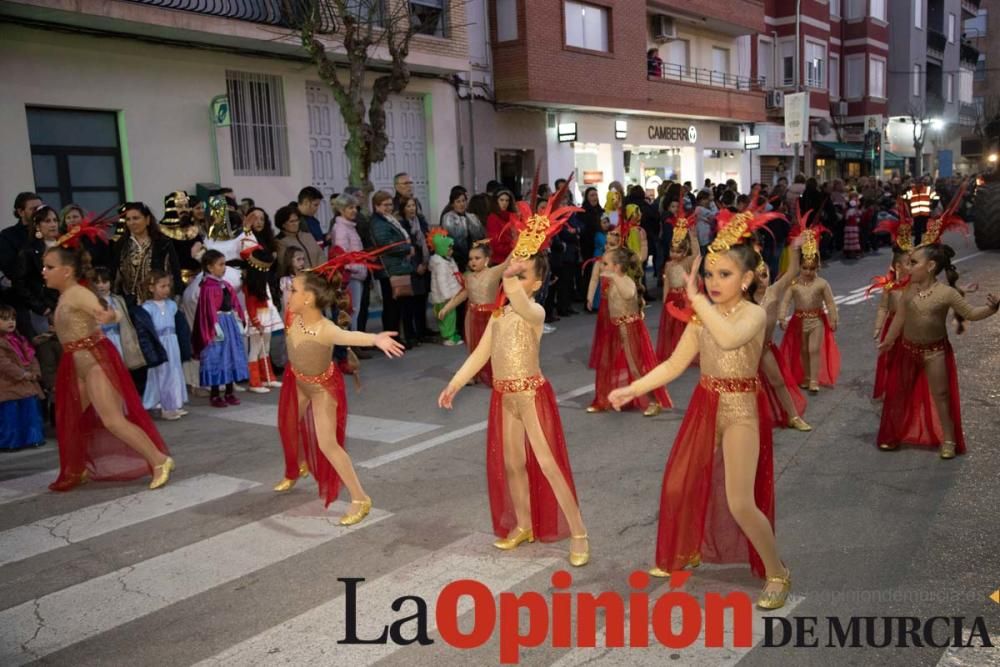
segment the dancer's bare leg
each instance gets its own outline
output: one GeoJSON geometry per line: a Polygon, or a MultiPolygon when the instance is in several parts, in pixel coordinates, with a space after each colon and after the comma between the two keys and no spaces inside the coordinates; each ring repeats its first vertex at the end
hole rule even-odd
{"type": "MultiPolygon", "coordinates": [[[[753,422],[740,422],[725,428],[722,439],[725,475],[725,487],[728,506],[733,517],[763,561],[767,576],[782,576],[785,572],[778,555],[774,533],[768,518],[756,505],[754,494],[754,485],[759,453],[759,426],[753,422]]],[[[769,584],[776,592],[780,590],[781,584],[769,584]]]]}
{"type": "Polygon", "coordinates": [[[105,374],[100,366],[95,365],[87,372],[84,390],[81,394],[82,405],[92,404],[98,416],[107,430],[142,456],[152,468],[163,464],[167,456],[159,451],[143,430],[131,422],[125,417],[122,398],[105,374]]]}
{"type": "Polygon", "coordinates": [[[769,383],[773,389],[784,412],[790,418],[798,415],[774,354],[769,348],[765,347],[761,359],[761,366],[769,383]]]}
{"type": "Polygon", "coordinates": [[[944,352],[936,351],[930,354],[925,354],[924,361],[924,367],[930,390],[942,428],[943,440],[951,442],[955,442],[955,431],[953,418],[950,411],[950,390],[948,380],[946,360],[944,352]]]}
{"type": "Polygon", "coordinates": [[[808,344],[808,355],[810,360],[809,371],[809,384],[810,388],[818,386],[818,378],[821,359],[821,348],[822,338],[824,331],[822,326],[813,327],[806,335],[806,339],[808,344]]]}
{"type": "Polygon", "coordinates": [[[507,394],[502,399],[503,441],[504,455],[505,473],[514,508],[517,525],[508,536],[514,536],[521,529],[526,530],[532,528],[530,501],[530,493],[526,467],[525,436],[525,429],[517,414],[517,408],[514,402],[516,394],[507,394]]]}
{"type": "Polygon", "coordinates": [[[321,394],[317,394],[311,397],[312,410],[318,446],[345,485],[351,497],[352,502],[359,502],[369,499],[362,487],[349,455],[337,441],[337,402],[324,390],[321,394]]]}

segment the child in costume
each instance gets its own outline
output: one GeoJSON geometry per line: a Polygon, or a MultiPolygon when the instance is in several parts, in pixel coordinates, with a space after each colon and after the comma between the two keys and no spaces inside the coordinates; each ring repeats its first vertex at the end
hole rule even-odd
{"type": "MultiPolygon", "coordinates": [[[[587,409],[587,413],[596,413],[612,408],[607,397],[613,389],[623,386],[649,372],[658,364],[644,320],[641,277],[642,270],[634,253],[626,248],[619,248],[604,255],[601,278],[606,278],[610,285],[607,295],[610,320],[614,329],[599,356],[595,384],[595,398],[587,409]]],[[[669,396],[664,387],[658,387],[647,395],[638,396],[633,402],[636,407],[644,410],[644,416],[656,416],[663,408],[673,406],[669,396]]]]}
{"type": "MultiPolygon", "coordinates": [[[[539,353],[545,309],[533,299],[549,269],[541,248],[566,222],[576,207],[548,208],[536,215],[528,202],[518,202],[520,217],[514,224],[519,235],[510,264],[504,273],[500,305],[477,347],[439,396],[439,407],[451,409],[455,395],[490,360],[493,368],[493,387],[487,435],[487,479],[494,534],[499,538],[493,546],[506,551],[535,540],[554,541],[573,536],[568,560],[572,566],[584,566],[589,560],[589,543],[578,504],[555,395],[549,382],[540,374],[539,353]]],[[[560,202],[565,186],[549,202],[560,202]]]]}
{"type": "Polygon", "coordinates": [[[249,325],[247,329],[248,349],[249,391],[256,393],[269,393],[271,388],[278,388],[283,385],[276,377],[272,366],[270,354],[272,334],[284,328],[281,316],[276,306],[270,283],[271,272],[275,259],[274,253],[259,245],[246,247],[240,254],[247,270],[243,288],[249,325]]]}
{"type": "Polygon", "coordinates": [[[0,450],[12,450],[43,445],[45,441],[40,400],[46,397],[40,385],[41,369],[34,350],[28,340],[16,332],[16,311],[12,306],[0,305],[0,450]]]}
{"type": "Polygon", "coordinates": [[[661,577],[701,562],[731,563],[749,560],[752,573],[767,580],[756,605],[767,610],[783,606],[790,589],[790,573],[779,558],[774,533],[774,496],[771,428],[769,423],[767,401],[758,376],[766,326],[766,311],[753,302],[756,289],[756,269],[762,259],[748,241],[752,232],[781,213],[763,213],[756,203],[745,212],[722,211],[718,216],[719,233],[709,247],[704,280],[712,302],[698,292],[698,264],[687,276],[686,289],[695,314],[672,356],[647,375],[626,387],[613,391],[609,399],[617,409],[640,395],[679,377],[698,353],[702,377],[692,397],[666,465],[661,494],[655,568],[649,574],[661,577]]]}
{"type": "MultiPolygon", "coordinates": [[[[906,250],[896,247],[893,251],[892,267],[885,276],[876,277],[869,288],[869,294],[876,289],[881,291],[874,328],[873,337],[877,345],[884,341],[897,311],[903,290],[909,282],[908,269],[910,249],[906,250]]],[[[895,351],[899,340],[893,348],[878,354],[873,392],[873,399],[877,400],[884,397],[886,382],[895,351]]],[[[913,238],[908,235],[907,240],[913,238]]]]}
{"type": "Polygon", "coordinates": [[[597,368],[599,354],[606,344],[608,339],[612,334],[613,326],[610,321],[607,300],[607,292],[610,282],[601,276],[600,266],[603,266],[603,257],[612,251],[622,246],[620,232],[617,228],[608,232],[605,249],[600,258],[596,260],[599,265],[593,270],[587,294],[587,309],[592,312],[594,308],[598,309],[588,367],[592,369],[597,368]],[[595,306],[595,296],[598,304],[595,306]]]}
{"type": "MultiPolygon", "coordinates": [[[[63,350],[56,382],[56,424],[60,463],[59,477],[49,488],[54,491],[67,491],[91,478],[97,480],[128,480],[152,473],[151,490],[165,485],[175,464],[146,410],[118,353],[99,327],[114,320],[119,313],[104,308],[94,293],[79,284],[82,268],[77,253],[61,245],[48,249],[44,257],[46,286],[59,291],[60,296],[54,317],[54,326],[63,350]]],[[[101,233],[97,226],[81,225],[75,236],[65,243],[79,242],[80,234],[101,233]]]]}
{"type": "Polygon", "coordinates": [[[862,252],[861,243],[860,225],[862,213],[858,205],[857,199],[853,198],[848,201],[848,207],[845,216],[843,247],[844,258],[855,259],[861,256],[862,252]]]}
{"type": "Polygon", "coordinates": [[[647,234],[640,224],[642,213],[638,205],[629,203],[625,208],[625,214],[623,218],[623,222],[619,225],[619,229],[623,245],[636,254],[639,260],[640,266],[645,267],[646,261],[649,256],[647,234]]]}
{"type": "Polygon", "coordinates": [[[459,346],[463,341],[457,331],[456,320],[457,314],[455,310],[466,297],[464,280],[455,261],[452,257],[454,241],[443,228],[437,227],[429,233],[427,241],[433,253],[429,262],[431,276],[430,299],[435,315],[439,321],[440,333],[444,346],[459,346]]]}
{"type": "Polygon", "coordinates": [[[175,302],[170,297],[172,289],[172,278],[165,272],[154,268],[148,276],[147,298],[141,306],[150,316],[161,344],[166,352],[167,361],[149,370],[147,381],[143,396],[143,405],[149,411],[160,407],[162,418],[166,420],[176,420],[188,413],[182,409],[188,398],[177,331],[179,311],[175,302]]]}
{"type": "Polygon", "coordinates": [[[370,511],[372,502],[361,486],[345,446],[347,407],[343,377],[332,359],[334,346],[376,346],[391,357],[401,357],[405,348],[394,339],[396,332],[368,333],[347,331],[342,326],[350,326],[350,309],[344,293],[342,272],[348,263],[369,260],[375,253],[347,253],[323,265],[297,275],[293,280],[287,307],[289,315],[286,333],[288,360],[279,400],[279,430],[285,457],[285,479],[274,489],[281,492],[290,489],[301,474],[298,460],[301,452],[319,487],[320,495],[327,507],[336,498],[342,480],[351,495],[351,510],[340,518],[341,525],[352,525],[361,521],[370,511]],[[323,315],[337,300],[341,326],[337,326],[323,315]]]}
{"type": "Polygon", "coordinates": [[[674,222],[669,255],[669,260],[665,263],[663,271],[663,304],[658,331],[656,353],[657,359],[666,360],[672,354],[686,326],[686,322],[673,312],[687,310],[686,287],[686,276],[700,256],[700,248],[697,241],[695,219],[693,213],[689,216],[685,215],[680,201],[672,201],[669,210],[674,222]]]}
{"type": "Polygon", "coordinates": [[[909,254],[909,283],[899,300],[898,309],[888,332],[878,349],[881,354],[895,348],[886,381],[882,414],[877,442],[881,450],[895,450],[903,443],[927,447],[938,447],[940,459],[950,459],[967,451],[961,422],[959,389],[954,354],[947,335],[947,318],[950,311],[954,310],[959,334],[964,331],[964,322],[981,320],[993,315],[1000,309],[1000,299],[991,293],[987,298],[988,305],[974,308],[967,303],[961,291],[956,288],[958,274],[953,265],[954,250],[941,242],[941,235],[948,229],[966,230],[965,223],[954,214],[965,190],[964,182],[957,195],[941,215],[929,221],[921,244],[909,254]],[[936,279],[942,271],[947,275],[949,285],[945,285],[936,279]]]}
{"type": "Polygon", "coordinates": [[[829,282],[817,276],[820,265],[819,248],[820,233],[829,232],[821,225],[815,224],[811,227],[800,226],[789,235],[794,244],[799,235],[802,255],[799,277],[793,281],[781,301],[779,312],[779,324],[785,332],[780,348],[794,380],[802,388],[807,388],[812,393],[818,393],[820,384],[833,388],[839,375],[840,367],[840,354],[834,336],[838,321],[838,313],[829,282]],[[793,305],[794,311],[790,320],[786,317],[789,305],[793,305]]]}
{"type": "Polygon", "coordinates": [[[200,386],[211,387],[211,405],[217,409],[242,403],[234,394],[234,383],[246,381],[248,377],[248,363],[244,345],[242,323],[244,316],[235,288],[223,278],[227,269],[225,256],[219,251],[213,249],[205,252],[202,259],[203,273],[198,302],[197,319],[192,343],[195,356],[199,358],[200,386]],[[225,385],[225,397],[220,396],[220,388],[225,385]]]}
{"type": "MultiPolygon", "coordinates": [[[[800,248],[807,238],[811,238],[810,234],[798,233],[792,240],[788,253],[789,260],[786,271],[772,284],[770,280],[770,269],[765,261],[757,267],[757,278],[764,291],[759,300],[767,315],[764,347],[761,358],[761,375],[770,410],[770,421],[774,427],[786,427],[805,432],[811,431],[812,427],[802,419],[806,408],[806,401],[783,355],[772,340],[777,325],[779,304],[783,301],[788,289],[799,275],[800,267],[800,248]]],[[[801,231],[807,228],[810,211],[803,215],[796,209],[797,227],[801,231]]]]}
{"type": "MultiPolygon", "coordinates": [[[[491,246],[487,239],[474,242],[469,252],[468,269],[464,275],[466,287],[465,291],[468,301],[465,320],[465,341],[470,354],[475,350],[490,322],[491,316],[495,308],[503,273],[507,266],[507,261],[496,266],[490,266],[491,246]]],[[[492,387],[492,374],[491,365],[488,361],[473,380],[492,387]]]]}
{"type": "Polygon", "coordinates": [[[109,309],[116,311],[119,315],[119,319],[110,323],[101,326],[102,330],[118,351],[129,370],[136,370],[146,365],[135,328],[131,321],[125,300],[122,296],[111,293],[111,279],[109,271],[103,267],[96,267],[91,274],[90,287],[109,309]]]}

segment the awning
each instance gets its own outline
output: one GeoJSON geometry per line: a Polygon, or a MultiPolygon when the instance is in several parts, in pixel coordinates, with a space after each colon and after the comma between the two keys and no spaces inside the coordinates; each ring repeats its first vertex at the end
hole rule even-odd
{"type": "MultiPolygon", "coordinates": [[[[816,152],[820,157],[832,157],[836,159],[857,160],[859,161],[864,159],[864,147],[862,143],[825,142],[820,141],[815,141],[813,145],[816,152]]],[[[887,167],[894,168],[902,168],[904,163],[904,158],[888,151],[884,151],[884,162],[887,167]]]]}

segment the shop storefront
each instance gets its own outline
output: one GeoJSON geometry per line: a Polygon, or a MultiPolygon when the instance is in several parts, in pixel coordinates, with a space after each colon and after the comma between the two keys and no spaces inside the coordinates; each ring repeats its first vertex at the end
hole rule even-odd
{"type": "Polygon", "coordinates": [[[619,180],[626,188],[639,184],[653,197],[660,183],[667,180],[679,182],[689,181],[698,189],[706,177],[717,183],[732,179],[742,188],[750,187],[750,162],[748,153],[743,150],[743,129],[740,125],[676,118],[616,117],[561,111],[550,125],[549,157],[550,173],[557,174],[575,171],[579,191],[591,186],[596,187],[603,199],[611,182],[619,180]]]}

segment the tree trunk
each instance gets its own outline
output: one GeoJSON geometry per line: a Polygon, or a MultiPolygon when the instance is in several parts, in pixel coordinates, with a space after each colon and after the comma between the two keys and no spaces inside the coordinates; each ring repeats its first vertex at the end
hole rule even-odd
{"type": "Polygon", "coordinates": [[[915,154],[915,162],[914,177],[918,178],[922,177],[923,171],[923,163],[922,154],[923,142],[915,143],[914,142],[915,154]]]}

